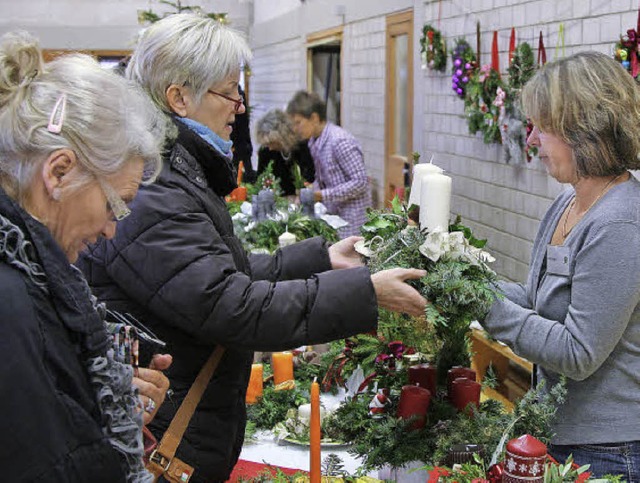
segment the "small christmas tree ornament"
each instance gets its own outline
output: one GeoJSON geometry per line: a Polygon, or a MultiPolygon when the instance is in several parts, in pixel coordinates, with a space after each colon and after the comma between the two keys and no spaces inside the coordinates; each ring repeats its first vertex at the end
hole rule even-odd
{"type": "Polygon", "coordinates": [[[382,418],[387,411],[387,407],[390,402],[386,394],[384,389],[380,389],[376,395],[372,399],[369,405],[369,416],[374,419],[378,419],[382,418]]]}
{"type": "Polygon", "coordinates": [[[503,477],[502,481],[505,483],[518,483],[522,482],[535,483],[542,483],[544,478],[544,470],[547,453],[547,449],[546,445],[531,435],[527,434],[511,440],[507,443],[503,477]]]}

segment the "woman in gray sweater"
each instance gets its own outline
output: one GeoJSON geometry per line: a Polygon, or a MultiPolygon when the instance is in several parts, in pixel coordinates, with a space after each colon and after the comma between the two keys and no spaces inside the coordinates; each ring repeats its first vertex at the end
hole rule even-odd
{"type": "Polygon", "coordinates": [[[578,464],[591,464],[592,475],[623,474],[628,481],[640,481],[640,261],[640,183],[626,170],[640,168],[637,155],[640,151],[640,90],[634,79],[616,62],[603,54],[586,52],[545,65],[525,87],[522,94],[523,107],[535,126],[528,140],[529,145],[536,146],[550,176],[573,187],[558,196],[543,219],[534,244],[527,284],[502,283],[505,298],[495,302],[483,325],[490,334],[509,345],[516,353],[537,364],[537,378],[546,380],[547,391],[563,375],[567,377],[568,397],[556,416],[550,454],[563,462],[571,453],[578,464]]]}

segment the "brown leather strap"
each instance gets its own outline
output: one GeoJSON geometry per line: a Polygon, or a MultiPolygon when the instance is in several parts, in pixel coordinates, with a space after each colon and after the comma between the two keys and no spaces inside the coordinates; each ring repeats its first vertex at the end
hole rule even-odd
{"type": "Polygon", "coordinates": [[[182,438],[200,400],[224,353],[225,349],[218,345],[202,368],[163,436],[161,441],[156,451],[160,456],[169,461],[173,459],[182,438]]]}

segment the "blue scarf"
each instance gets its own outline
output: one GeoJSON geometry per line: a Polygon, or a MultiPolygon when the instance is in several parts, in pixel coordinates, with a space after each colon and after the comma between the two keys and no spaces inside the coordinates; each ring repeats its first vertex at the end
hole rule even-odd
{"type": "Polygon", "coordinates": [[[217,150],[221,154],[229,159],[233,159],[233,154],[231,149],[233,144],[231,140],[227,141],[223,139],[208,127],[196,121],[189,118],[183,118],[179,117],[178,119],[184,124],[196,133],[209,144],[217,150]]]}

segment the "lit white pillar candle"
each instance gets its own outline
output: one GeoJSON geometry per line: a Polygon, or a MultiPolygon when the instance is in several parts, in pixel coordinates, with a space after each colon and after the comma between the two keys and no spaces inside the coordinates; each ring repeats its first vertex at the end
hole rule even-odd
{"type": "Polygon", "coordinates": [[[296,236],[293,234],[287,231],[286,231],[281,235],[279,236],[278,241],[279,241],[279,245],[281,248],[292,244],[296,243],[296,236]]]}
{"type": "Polygon", "coordinates": [[[408,205],[410,207],[414,205],[420,206],[421,181],[425,175],[437,173],[442,173],[443,169],[430,162],[426,163],[416,164],[413,169],[413,177],[408,205]]]}
{"type": "Polygon", "coordinates": [[[420,204],[420,213],[419,220],[421,229],[426,229],[430,232],[439,227],[441,229],[446,232],[448,231],[450,212],[451,189],[452,181],[450,177],[440,173],[432,173],[424,176],[421,181],[420,204]]]}

